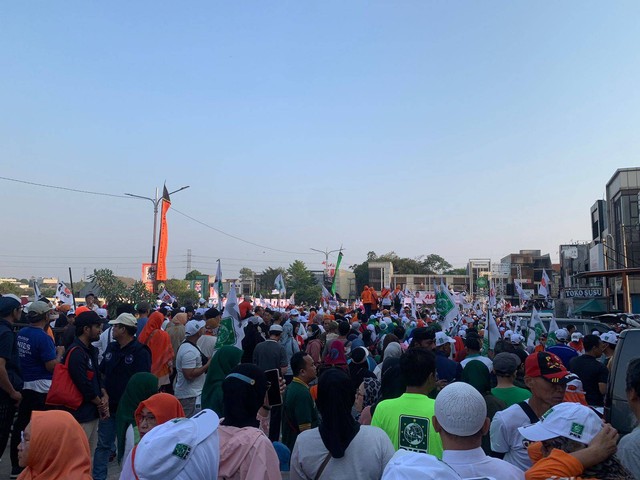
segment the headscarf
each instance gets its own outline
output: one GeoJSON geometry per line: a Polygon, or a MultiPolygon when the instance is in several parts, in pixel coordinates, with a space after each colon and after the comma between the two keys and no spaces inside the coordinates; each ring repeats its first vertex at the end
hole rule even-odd
{"type": "Polygon", "coordinates": [[[384,351],[383,362],[382,370],[384,371],[392,362],[388,362],[393,359],[399,359],[402,354],[402,348],[400,343],[394,342],[390,342],[387,346],[384,351]]]}
{"type": "Polygon", "coordinates": [[[236,347],[232,346],[224,346],[217,350],[212,359],[206,375],[201,397],[202,409],[208,408],[216,412],[221,419],[224,415],[223,390],[222,391],[223,382],[227,375],[240,363],[243,351],[236,347]]]}
{"type": "Polygon", "coordinates": [[[370,324],[368,324],[366,328],[371,332],[371,341],[374,342],[376,341],[377,337],[375,326],[376,325],[370,324]]]}
{"type": "Polygon", "coordinates": [[[133,425],[135,421],[135,413],[140,403],[158,392],[158,378],[153,374],[146,372],[138,372],[130,378],[119,402],[116,414],[117,455],[118,463],[122,460],[124,453],[126,434],[129,425],[133,425]]]}
{"type": "Polygon", "coordinates": [[[173,360],[174,354],[171,338],[168,333],[162,330],[162,325],[164,321],[164,315],[156,311],[151,314],[138,339],[139,342],[148,346],[151,351],[151,373],[160,378],[169,374],[169,362],[173,360]]]}
{"type": "Polygon", "coordinates": [[[250,427],[259,428],[259,423],[257,416],[258,411],[263,404],[268,384],[266,376],[262,370],[255,364],[238,364],[225,379],[222,385],[225,416],[221,424],[239,428],[250,427]],[[247,378],[252,382],[248,383],[247,378]],[[248,377],[244,379],[241,377],[248,377]]]}
{"type": "Polygon", "coordinates": [[[472,360],[463,368],[462,380],[477,389],[483,396],[489,393],[491,389],[490,376],[489,370],[485,364],[478,360],[472,360]]]}
{"type": "Polygon", "coordinates": [[[381,397],[381,382],[377,378],[371,377],[365,377],[364,382],[365,392],[363,400],[363,408],[373,405],[379,402],[381,397]]]}
{"type": "Polygon", "coordinates": [[[353,417],[351,413],[355,398],[355,392],[351,380],[347,374],[337,369],[329,369],[321,375],[318,382],[318,396],[317,403],[319,412],[321,416],[321,422],[319,426],[319,432],[323,443],[333,458],[342,458],[349,445],[360,429],[360,425],[353,417]]]}
{"type": "Polygon", "coordinates": [[[187,321],[188,321],[188,317],[187,313],[182,312],[174,315],[171,320],[172,323],[178,325],[186,325],[187,321]]]}
{"type": "Polygon", "coordinates": [[[185,418],[185,413],[179,400],[173,395],[165,393],[158,393],[141,402],[135,412],[136,425],[140,426],[142,409],[146,407],[154,416],[156,420],[156,426],[164,423],[175,418],[185,418]]]}
{"type": "Polygon", "coordinates": [[[344,344],[338,340],[334,340],[330,345],[328,350],[323,360],[324,365],[338,366],[347,365],[347,360],[345,355],[344,344]]]}
{"type": "Polygon", "coordinates": [[[280,344],[285,347],[285,352],[293,352],[293,345],[292,347],[293,340],[293,325],[288,321],[281,325],[283,330],[279,340],[280,344]]]}
{"type": "Polygon", "coordinates": [[[19,480],[46,480],[60,479],[91,480],[91,458],[89,444],[86,434],[83,429],[70,413],[60,410],[51,410],[47,411],[33,411],[31,418],[31,434],[29,454],[26,460],[27,466],[19,476],[19,480]]]}

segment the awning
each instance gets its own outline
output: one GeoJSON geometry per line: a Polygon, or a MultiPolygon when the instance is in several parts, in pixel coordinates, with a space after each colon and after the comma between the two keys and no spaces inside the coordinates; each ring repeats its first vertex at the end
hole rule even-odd
{"type": "Polygon", "coordinates": [[[573,314],[578,315],[586,315],[593,316],[602,314],[607,312],[607,304],[605,300],[597,299],[591,299],[573,311],[573,314]]]}

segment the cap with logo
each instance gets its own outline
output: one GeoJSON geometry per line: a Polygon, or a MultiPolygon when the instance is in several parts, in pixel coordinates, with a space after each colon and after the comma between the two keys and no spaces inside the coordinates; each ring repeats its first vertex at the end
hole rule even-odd
{"type": "Polygon", "coordinates": [[[448,343],[450,344],[454,344],[455,340],[450,337],[445,333],[441,331],[437,331],[435,335],[435,343],[436,347],[438,347],[444,345],[448,343]]]}
{"type": "Polygon", "coordinates": [[[115,325],[119,324],[133,327],[137,327],[137,319],[133,314],[129,313],[121,313],[116,319],[109,321],[109,325],[115,325]]]}
{"type": "Polygon", "coordinates": [[[618,341],[618,334],[612,331],[608,331],[610,332],[603,333],[600,337],[603,342],[613,345],[616,345],[618,341]]]}
{"type": "Polygon", "coordinates": [[[192,336],[197,334],[200,330],[206,326],[206,322],[203,320],[191,320],[186,323],[185,328],[185,335],[188,336],[192,336]]]}
{"type": "Polygon", "coordinates": [[[219,419],[216,413],[209,409],[205,409],[190,418],[179,418],[171,420],[155,427],[141,439],[134,453],[132,467],[139,480],[163,479],[182,480],[200,478],[217,478],[219,462],[219,442],[218,431],[219,419]]]}
{"type": "Polygon", "coordinates": [[[588,445],[602,428],[602,420],[590,407],[568,401],[557,405],[548,410],[541,418],[539,422],[526,427],[517,428],[524,438],[531,441],[543,441],[558,437],[563,437],[588,445]]]}
{"type": "Polygon", "coordinates": [[[569,374],[569,373],[558,356],[548,352],[538,352],[528,356],[525,362],[525,376],[532,377],[542,377],[554,383],[566,383],[566,378],[569,374]]]}

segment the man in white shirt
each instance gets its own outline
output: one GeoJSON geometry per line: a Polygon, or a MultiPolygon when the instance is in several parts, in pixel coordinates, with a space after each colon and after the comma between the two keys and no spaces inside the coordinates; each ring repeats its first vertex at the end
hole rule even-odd
{"type": "Polygon", "coordinates": [[[473,335],[469,335],[464,342],[468,352],[464,360],[463,359],[460,363],[463,369],[471,360],[477,360],[485,364],[490,372],[493,370],[493,365],[492,361],[488,358],[480,355],[481,344],[478,336],[473,335]]]}
{"type": "Polygon", "coordinates": [[[197,346],[198,339],[203,335],[206,323],[202,320],[191,320],[186,323],[185,328],[185,340],[178,349],[176,357],[176,380],[174,390],[174,395],[179,400],[183,407],[186,417],[190,417],[198,412],[199,399],[201,395],[205,379],[205,375],[212,359],[206,359],[197,346]]]}
{"type": "Polygon", "coordinates": [[[435,414],[433,418],[434,428],[440,435],[444,449],[442,460],[457,472],[462,478],[479,477],[494,477],[503,480],[525,480],[524,472],[518,468],[502,460],[487,456],[481,448],[482,437],[488,432],[490,421],[487,415],[486,402],[480,393],[472,386],[463,382],[456,382],[445,387],[438,395],[435,401],[435,414]]]}
{"type": "Polygon", "coordinates": [[[525,384],[531,391],[532,396],[527,400],[513,405],[496,413],[490,427],[491,448],[493,452],[504,455],[504,460],[524,471],[528,470],[532,465],[527,448],[529,442],[519,433],[518,428],[536,423],[543,414],[552,407],[564,401],[568,372],[560,358],[550,352],[539,352],[528,356],[525,362],[525,384]]]}

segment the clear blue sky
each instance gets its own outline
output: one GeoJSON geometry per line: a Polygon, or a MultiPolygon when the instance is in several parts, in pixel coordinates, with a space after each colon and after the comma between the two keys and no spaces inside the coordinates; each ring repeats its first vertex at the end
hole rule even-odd
{"type": "MultiPolygon", "coordinates": [[[[499,258],[520,249],[537,248],[557,259],[558,244],[590,239],[589,209],[617,168],[637,165],[640,142],[640,52],[640,3],[588,1],[555,2],[421,1],[394,2],[326,1],[204,2],[3,2],[0,6],[0,176],[101,192],[150,194],[166,180],[171,190],[189,184],[191,188],[174,196],[174,207],[204,222],[253,242],[291,252],[345,245],[345,266],[364,260],[367,251],[394,251],[403,256],[438,253],[458,267],[475,257],[499,258]]],[[[77,194],[0,181],[4,227],[0,242],[0,276],[64,275],[70,263],[81,277],[84,267],[108,266],[121,275],[139,276],[139,264],[150,256],[152,216],[151,203],[77,194]]],[[[223,257],[223,273],[229,277],[244,265],[257,270],[301,259],[318,269],[323,256],[274,252],[230,239],[170,212],[169,274],[184,276],[187,249],[193,249],[193,267],[213,273],[215,258],[223,257]]]]}

